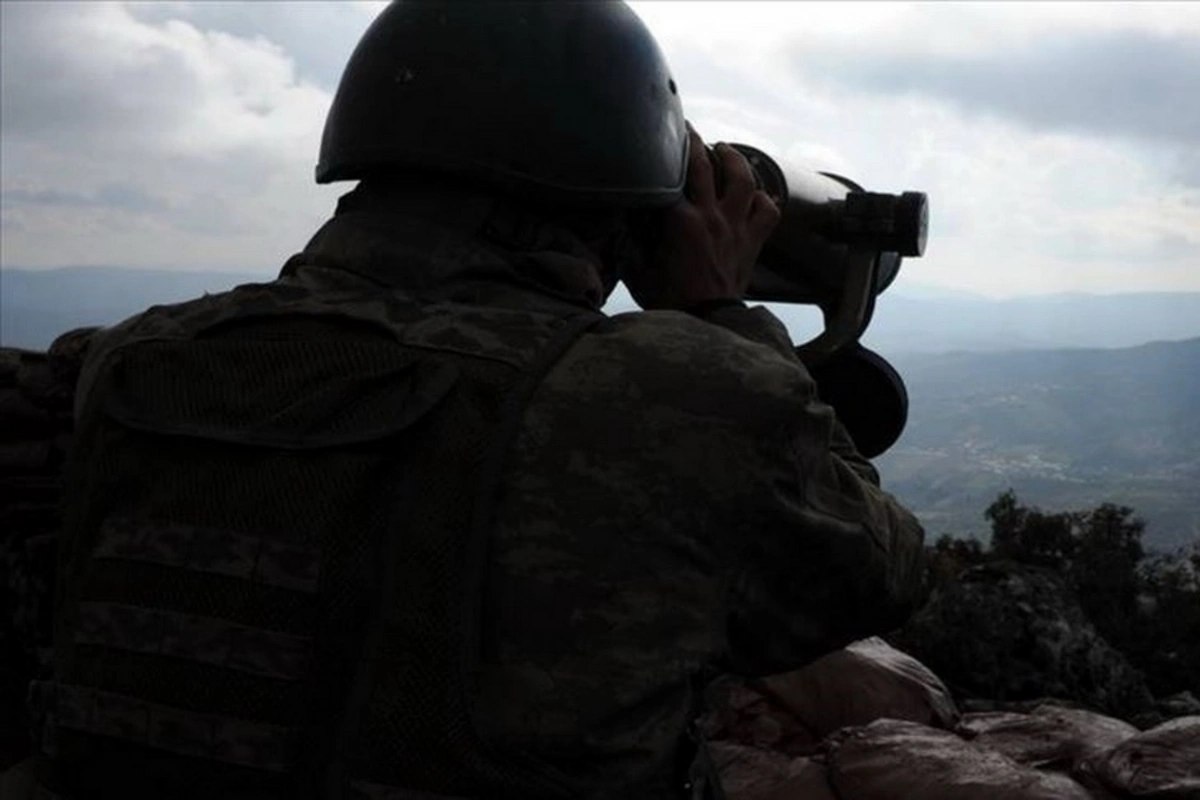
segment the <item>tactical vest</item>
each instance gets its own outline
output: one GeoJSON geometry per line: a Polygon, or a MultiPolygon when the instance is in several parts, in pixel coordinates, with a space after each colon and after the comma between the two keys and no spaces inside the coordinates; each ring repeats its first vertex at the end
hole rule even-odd
{"type": "Polygon", "coordinates": [[[33,705],[43,713],[46,788],[64,797],[123,796],[254,798],[422,798],[428,794],[496,798],[582,797],[587,792],[545,765],[481,739],[473,722],[472,694],[479,652],[481,588],[499,480],[526,403],[547,369],[599,315],[567,308],[561,315],[420,304],[397,295],[352,291],[324,296],[285,280],[149,312],[123,327],[92,355],[79,408],[78,457],[70,482],[56,615],[55,681],[34,685],[33,705]]]}

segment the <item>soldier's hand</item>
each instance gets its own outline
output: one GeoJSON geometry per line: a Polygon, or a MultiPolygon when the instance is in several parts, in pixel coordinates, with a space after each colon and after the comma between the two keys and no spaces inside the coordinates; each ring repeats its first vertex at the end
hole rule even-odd
{"type": "Polygon", "coordinates": [[[714,178],[714,165],[701,138],[689,125],[690,147],[685,198],[665,213],[659,247],[646,261],[621,276],[636,301],[644,309],[688,309],[710,301],[741,298],[749,284],[752,271],[762,246],[780,219],[779,210],[764,191],[756,190],[753,172],[747,160],[732,147],[721,142],[713,150],[722,178],[720,188],[714,178]]]}

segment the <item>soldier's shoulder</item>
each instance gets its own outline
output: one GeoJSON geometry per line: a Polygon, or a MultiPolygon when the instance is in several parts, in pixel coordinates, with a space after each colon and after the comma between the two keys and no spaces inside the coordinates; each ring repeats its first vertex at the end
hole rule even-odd
{"type": "Polygon", "coordinates": [[[163,338],[187,338],[214,325],[240,317],[308,310],[324,311],[336,301],[344,301],[345,287],[315,284],[282,277],[276,279],[240,284],[223,291],[207,293],[177,302],[153,305],[104,330],[98,341],[105,345],[104,350],[135,340],[163,338]]]}
{"type": "Polygon", "coordinates": [[[681,312],[655,311],[614,315],[595,326],[573,347],[551,378],[557,389],[577,397],[635,398],[640,409],[655,405],[669,406],[707,417],[742,418],[768,424],[790,415],[798,401],[815,391],[811,379],[800,365],[766,345],[751,340],[732,331],[681,312]]]}
{"type": "Polygon", "coordinates": [[[675,311],[647,311],[614,315],[592,331],[599,347],[613,350],[622,357],[649,365],[679,363],[696,372],[750,380],[752,384],[773,380],[791,382],[803,377],[804,373],[795,360],[784,356],[768,345],[751,339],[727,328],[703,320],[687,313],[675,311]]]}

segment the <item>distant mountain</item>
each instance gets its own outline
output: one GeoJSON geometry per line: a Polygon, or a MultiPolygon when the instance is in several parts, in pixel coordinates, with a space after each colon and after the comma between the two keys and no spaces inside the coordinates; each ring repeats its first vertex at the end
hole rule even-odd
{"type": "Polygon", "coordinates": [[[1130,347],[1152,341],[1177,340],[1200,336],[1200,292],[1097,294],[1079,293],[1022,297],[999,300],[967,295],[950,299],[907,295],[899,291],[879,297],[876,312],[864,342],[882,352],[945,352],[957,350],[998,351],[1024,349],[1130,347]]]}
{"type": "Polygon", "coordinates": [[[905,378],[910,397],[910,422],[899,444],[877,460],[886,488],[906,502],[925,521],[930,533],[985,534],[988,527],[981,513],[997,494],[1012,486],[1023,501],[1051,510],[1086,509],[1105,501],[1131,506],[1148,521],[1147,542],[1165,548],[1200,539],[1200,340],[1152,343],[1125,349],[1083,349],[994,353],[902,354],[889,358],[905,378]]]}
{"type": "MultiPolygon", "coordinates": [[[[995,300],[972,294],[928,287],[899,285],[881,296],[865,343],[885,354],[944,352],[960,350],[987,351],[1073,347],[1126,347],[1159,340],[1177,340],[1200,336],[1200,292],[1054,295],[995,300]]],[[[112,324],[151,305],[179,301],[208,292],[222,291],[238,284],[272,279],[275,273],[184,272],[93,267],[82,267],[40,271],[0,268],[0,343],[10,346],[44,348],[58,333],[79,325],[112,324]]],[[[798,342],[811,338],[820,328],[820,316],[814,308],[769,304],[789,326],[798,342]]],[[[635,308],[627,293],[619,289],[609,304],[614,312],[635,308]]]]}
{"type": "Polygon", "coordinates": [[[152,305],[177,302],[202,295],[227,290],[238,284],[274,279],[275,273],[184,272],[100,267],[71,267],[51,270],[0,269],[0,345],[44,350],[59,333],[80,326],[114,324],[152,305]]]}
{"type": "MultiPolygon", "coordinates": [[[[1103,347],[1129,347],[1152,341],[1178,340],[1200,336],[1200,292],[1099,294],[1073,293],[994,299],[964,292],[917,286],[891,289],[878,298],[872,322],[863,340],[866,345],[885,354],[904,352],[914,353],[1103,347]]],[[[815,308],[767,304],[787,324],[797,342],[807,340],[821,330],[821,319],[815,308]]]]}

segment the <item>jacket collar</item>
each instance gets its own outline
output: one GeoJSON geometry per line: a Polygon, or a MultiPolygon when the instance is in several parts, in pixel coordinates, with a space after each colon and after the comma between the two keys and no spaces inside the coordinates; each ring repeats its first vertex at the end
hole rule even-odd
{"type": "Polygon", "coordinates": [[[608,295],[600,276],[600,258],[569,231],[484,194],[458,188],[450,189],[429,184],[401,189],[354,191],[340,198],[336,214],[317,231],[300,256],[283,269],[286,274],[304,264],[345,271],[429,300],[444,300],[523,307],[566,304],[598,311],[608,295]]]}

